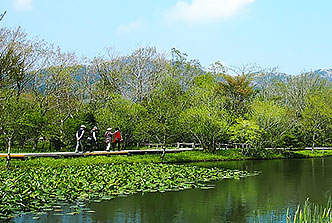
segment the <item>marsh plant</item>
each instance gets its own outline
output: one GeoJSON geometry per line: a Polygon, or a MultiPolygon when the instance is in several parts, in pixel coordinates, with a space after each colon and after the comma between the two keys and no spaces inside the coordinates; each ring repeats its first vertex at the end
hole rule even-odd
{"type": "Polygon", "coordinates": [[[318,205],[310,202],[308,198],[303,205],[298,205],[295,209],[287,208],[287,210],[283,212],[275,211],[270,211],[263,214],[258,212],[258,211],[254,213],[254,218],[248,221],[253,222],[275,222],[298,223],[328,223],[332,222],[331,206],[332,208],[331,198],[329,198],[327,204],[323,206],[324,205],[318,205]]]}
{"type": "Polygon", "coordinates": [[[230,178],[235,179],[250,176],[258,174],[244,171],[234,170],[225,170],[218,168],[207,168],[185,165],[142,163],[124,163],[118,164],[110,163],[87,165],[79,165],[77,161],[81,159],[73,159],[72,166],[70,161],[66,160],[66,165],[60,165],[59,159],[56,163],[52,161],[47,166],[44,162],[38,166],[38,160],[31,162],[26,162],[24,166],[14,166],[10,169],[0,168],[0,178],[2,182],[0,186],[0,219],[7,219],[24,212],[37,211],[48,211],[54,203],[64,201],[69,203],[79,200],[90,200],[102,199],[109,200],[119,196],[127,195],[137,193],[159,192],[176,191],[195,188],[208,189],[212,188],[206,183],[208,182],[230,178]]]}

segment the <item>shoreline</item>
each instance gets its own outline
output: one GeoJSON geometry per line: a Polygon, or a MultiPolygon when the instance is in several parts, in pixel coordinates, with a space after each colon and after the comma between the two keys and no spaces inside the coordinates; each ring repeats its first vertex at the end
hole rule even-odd
{"type": "MultiPolygon", "coordinates": [[[[44,166],[47,163],[57,163],[62,162],[70,164],[74,159],[85,160],[80,165],[85,165],[106,164],[110,163],[114,164],[119,163],[151,163],[176,164],[198,162],[213,162],[234,161],[257,160],[287,159],[321,158],[326,157],[332,157],[332,151],[326,151],[322,154],[320,150],[315,150],[313,154],[310,150],[267,150],[260,154],[254,155],[243,155],[240,149],[236,150],[218,150],[214,153],[199,150],[185,151],[174,153],[166,153],[162,159],[161,153],[143,154],[120,154],[118,155],[105,153],[105,157],[98,154],[103,151],[96,151],[97,155],[95,156],[80,154],[79,156],[57,157],[26,157],[22,160],[16,159],[11,159],[11,165],[19,166],[23,163],[29,162],[43,164],[43,160],[45,160],[44,166]],[[38,160],[38,162],[34,162],[34,160],[38,160]],[[101,161],[99,164],[98,160],[101,161]]],[[[6,157],[0,157],[0,167],[5,167],[6,157]]]]}

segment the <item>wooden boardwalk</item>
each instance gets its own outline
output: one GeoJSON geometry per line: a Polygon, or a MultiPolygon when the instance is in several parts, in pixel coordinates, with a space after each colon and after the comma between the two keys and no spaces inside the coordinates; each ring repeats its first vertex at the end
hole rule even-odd
{"type": "MultiPolygon", "coordinates": [[[[146,150],[132,150],[110,151],[111,152],[103,151],[97,151],[81,153],[69,152],[58,152],[36,153],[11,153],[10,155],[11,159],[24,159],[28,158],[49,157],[57,158],[74,157],[80,157],[97,156],[101,156],[124,155],[133,155],[156,154],[163,154],[165,150],[161,149],[148,149],[146,150]]],[[[203,150],[200,148],[178,148],[176,149],[167,149],[166,148],[165,153],[176,153],[195,150],[203,150]]],[[[308,150],[312,150],[312,148],[311,147],[307,147],[302,149],[284,148],[266,148],[264,149],[271,150],[286,150],[293,151],[308,150]]],[[[332,150],[332,147],[314,147],[314,150],[332,150]]],[[[0,153],[0,157],[7,158],[7,153],[0,153]]]]}
{"type": "MultiPolygon", "coordinates": [[[[155,154],[161,154],[165,151],[162,149],[149,149],[147,150],[132,150],[110,151],[111,152],[103,151],[97,151],[81,153],[69,152],[59,152],[37,153],[11,153],[10,156],[11,159],[22,159],[28,158],[49,157],[57,158],[74,157],[80,157],[97,156],[101,156],[122,155],[134,155],[155,154]]],[[[175,153],[189,151],[194,150],[191,148],[180,148],[178,149],[167,149],[166,148],[165,153],[175,153]]],[[[8,154],[6,153],[0,153],[0,157],[7,158],[8,154]]]]}

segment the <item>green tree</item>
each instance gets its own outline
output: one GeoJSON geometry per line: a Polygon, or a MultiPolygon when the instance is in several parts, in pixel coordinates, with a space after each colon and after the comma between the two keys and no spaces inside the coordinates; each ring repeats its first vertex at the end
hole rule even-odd
{"type": "Polygon", "coordinates": [[[256,100],[251,107],[252,113],[251,111],[250,119],[254,121],[258,125],[262,131],[262,138],[264,141],[265,146],[269,146],[276,147],[282,145],[283,138],[286,134],[286,133],[291,131],[297,124],[296,120],[293,116],[295,115],[291,111],[279,105],[273,101],[262,101],[256,100]]]}
{"type": "Polygon", "coordinates": [[[45,62],[45,52],[47,51],[47,47],[45,43],[37,39],[29,40],[26,33],[25,34],[19,26],[17,29],[13,30],[5,28],[0,28],[0,95],[1,93],[0,101],[1,113],[0,111],[1,127],[1,131],[7,140],[9,154],[11,146],[14,142],[14,140],[19,140],[20,144],[23,145],[29,140],[29,136],[36,137],[36,135],[31,133],[28,129],[35,129],[36,114],[39,113],[33,110],[33,103],[31,103],[26,99],[32,96],[30,93],[33,88],[33,83],[35,76],[35,71],[42,68],[45,62]],[[19,134],[23,131],[27,131],[30,135],[19,134]]]}
{"type": "MultiPolygon", "coordinates": [[[[19,131],[19,124],[18,126],[20,116],[22,115],[21,111],[23,110],[20,103],[16,98],[17,97],[6,97],[2,102],[1,106],[0,127],[1,132],[7,142],[7,150],[9,155],[10,153],[13,142],[17,136],[17,135],[19,131]]],[[[3,96],[4,92],[2,92],[3,96]]]]}
{"type": "Polygon", "coordinates": [[[183,92],[178,80],[169,76],[164,78],[162,83],[158,86],[152,95],[150,100],[144,104],[147,110],[147,115],[144,119],[146,124],[146,131],[148,134],[148,139],[153,142],[156,141],[160,143],[167,144],[180,140],[181,131],[179,127],[179,116],[182,110],[186,108],[186,96],[185,92],[183,92]]]}
{"type": "Polygon", "coordinates": [[[204,149],[212,152],[215,151],[217,143],[223,141],[227,136],[227,131],[232,122],[231,117],[224,107],[224,103],[221,97],[216,93],[217,85],[216,77],[208,73],[204,75],[198,76],[195,80],[195,84],[190,93],[191,99],[191,103],[190,107],[182,112],[181,117],[181,122],[184,129],[194,137],[201,145],[204,149]]]}
{"type": "Polygon", "coordinates": [[[36,147],[38,140],[41,135],[41,127],[47,122],[43,118],[38,108],[38,104],[35,104],[31,94],[22,94],[19,99],[15,96],[6,99],[5,104],[0,104],[2,112],[0,116],[0,131],[4,136],[7,143],[7,150],[9,154],[11,149],[17,143],[22,149],[28,143],[32,143],[36,147]]]}
{"type": "Polygon", "coordinates": [[[45,54],[47,48],[45,43],[39,39],[29,40],[26,33],[22,31],[21,27],[16,28],[18,29],[13,30],[5,28],[0,28],[0,84],[1,88],[5,88],[10,90],[14,93],[19,97],[23,92],[26,88],[30,86],[34,78],[34,71],[41,69],[45,63],[46,59],[45,54]]]}
{"type": "Polygon", "coordinates": [[[321,138],[320,142],[323,143],[327,139],[331,140],[328,137],[331,131],[332,111],[332,89],[323,91],[317,92],[309,96],[306,101],[307,105],[302,114],[302,124],[304,129],[311,137],[312,152],[314,150],[315,142],[319,141],[321,138]]]}
{"type": "Polygon", "coordinates": [[[139,104],[137,104],[129,100],[123,98],[118,96],[112,100],[107,103],[104,107],[102,107],[95,111],[95,117],[99,127],[101,133],[104,134],[104,132],[108,127],[112,127],[114,132],[115,127],[119,127],[122,135],[124,145],[132,144],[136,140],[140,138],[140,134],[136,135],[139,131],[143,131],[145,130],[138,129],[143,117],[145,113],[145,109],[139,104]]]}
{"type": "Polygon", "coordinates": [[[256,147],[256,149],[259,147],[261,138],[261,130],[259,126],[252,120],[246,120],[242,118],[237,118],[239,119],[236,119],[234,124],[229,128],[230,140],[234,142],[247,144],[246,147],[245,154],[248,152],[250,147],[256,147]]]}
{"type": "Polygon", "coordinates": [[[40,72],[38,87],[36,94],[39,99],[40,106],[43,111],[43,115],[49,118],[48,120],[50,128],[47,135],[49,139],[54,145],[60,149],[65,147],[66,132],[64,130],[65,122],[72,117],[75,112],[78,112],[82,103],[78,89],[78,80],[80,68],[78,65],[76,56],[72,53],[63,53],[60,48],[57,48],[52,51],[49,60],[49,64],[51,65],[40,72]]]}
{"type": "Polygon", "coordinates": [[[199,106],[190,108],[183,112],[181,117],[182,121],[182,125],[187,128],[187,130],[191,133],[204,149],[211,152],[215,151],[218,142],[222,141],[226,134],[229,127],[229,118],[227,112],[224,110],[220,110],[214,107],[199,106]]]}

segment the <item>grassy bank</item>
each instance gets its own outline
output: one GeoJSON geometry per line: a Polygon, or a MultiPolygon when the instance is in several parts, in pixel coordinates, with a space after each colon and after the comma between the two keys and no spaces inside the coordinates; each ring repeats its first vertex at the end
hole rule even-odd
{"type": "MultiPolygon", "coordinates": [[[[259,159],[270,159],[293,158],[306,158],[315,157],[332,156],[332,150],[326,150],[325,151],[319,150],[315,150],[313,154],[310,150],[291,150],[293,151],[285,150],[260,150],[258,151],[252,150],[247,153],[247,155],[244,155],[241,149],[231,149],[227,150],[218,150],[213,153],[201,151],[191,151],[179,153],[167,154],[162,160],[159,155],[148,155],[133,157],[114,157],[110,156],[109,158],[105,159],[98,159],[95,161],[91,161],[95,159],[83,161],[83,163],[88,162],[107,162],[114,162],[116,163],[121,162],[125,162],[130,163],[137,162],[150,163],[148,162],[159,163],[161,162],[166,163],[177,163],[181,162],[202,161],[213,161],[236,160],[259,159]]],[[[16,148],[12,150],[12,153],[33,152],[32,150],[20,150],[16,148]]],[[[147,147],[129,147],[125,149],[150,149],[147,147]]],[[[2,153],[6,153],[8,151],[2,151],[2,153]]],[[[4,161],[0,159],[0,164],[4,161]]],[[[63,152],[69,151],[64,149],[63,152]]],[[[44,152],[42,151],[33,151],[36,152],[44,152]]],[[[56,152],[54,151],[47,151],[50,152],[56,152]]]]}
{"type": "MultiPolygon", "coordinates": [[[[313,154],[311,151],[274,151],[268,150],[251,156],[243,154],[241,150],[220,150],[212,153],[201,151],[192,151],[166,154],[163,160],[160,155],[147,155],[125,156],[102,156],[78,158],[55,159],[53,158],[42,158],[22,160],[11,160],[11,167],[42,166],[50,166],[54,167],[69,166],[83,166],[88,165],[111,164],[121,164],[128,163],[126,164],[141,163],[145,164],[152,163],[183,163],[201,161],[217,161],[238,160],[261,159],[272,159],[295,158],[310,158],[326,156],[332,156],[332,151],[325,151],[324,152],[316,150],[313,154]]],[[[4,167],[6,162],[5,158],[0,158],[0,168],[4,167]]]]}

